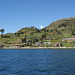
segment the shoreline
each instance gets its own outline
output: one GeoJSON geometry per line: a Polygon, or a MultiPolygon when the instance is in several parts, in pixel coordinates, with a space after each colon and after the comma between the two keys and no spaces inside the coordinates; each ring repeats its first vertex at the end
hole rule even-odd
{"type": "Polygon", "coordinates": [[[75,47],[2,47],[4,48],[0,48],[3,49],[75,49],[75,47]]]}

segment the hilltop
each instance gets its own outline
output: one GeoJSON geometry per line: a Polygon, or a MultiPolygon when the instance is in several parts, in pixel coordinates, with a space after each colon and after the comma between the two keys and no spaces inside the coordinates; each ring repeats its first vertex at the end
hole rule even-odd
{"type": "Polygon", "coordinates": [[[23,28],[18,31],[14,33],[10,33],[2,35],[4,36],[3,39],[0,35],[0,43],[5,44],[7,46],[9,46],[13,44],[18,44],[16,45],[21,44],[23,46],[36,46],[37,41],[38,42],[37,46],[38,44],[41,46],[51,47],[54,46],[64,46],[69,47],[67,46],[71,47],[70,46],[72,47],[73,46],[74,48],[75,44],[75,38],[74,40],[75,36],[75,17],[71,17],[69,18],[61,19],[56,21],[52,23],[46,27],[40,30],[35,27],[34,26],[30,27],[23,28]],[[61,41],[64,40],[67,39],[66,41],[61,41]],[[40,45],[41,43],[42,45],[40,45]]]}
{"type": "Polygon", "coordinates": [[[69,17],[71,18],[66,18],[60,19],[52,23],[46,27],[48,29],[59,28],[63,26],[66,27],[67,26],[74,25],[75,23],[75,17],[69,17]],[[63,25],[62,26],[62,24],[63,24],[63,25]]]}
{"type": "Polygon", "coordinates": [[[63,35],[63,38],[67,38],[74,37],[75,33],[75,17],[71,17],[69,18],[61,19],[56,21],[52,23],[48,26],[45,28],[49,30],[49,31],[53,31],[54,35],[58,34],[63,35]]]}

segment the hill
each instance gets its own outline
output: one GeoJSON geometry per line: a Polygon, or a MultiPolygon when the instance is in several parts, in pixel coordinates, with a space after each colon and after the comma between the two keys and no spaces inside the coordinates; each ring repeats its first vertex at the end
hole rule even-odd
{"type": "Polygon", "coordinates": [[[5,46],[10,46],[12,44],[21,44],[26,42],[24,41],[26,36],[27,44],[30,43],[28,42],[34,43],[39,41],[40,39],[40,35],[42,35],[42,33],[40,33],[40,30],[33,26],[31,27],[29,27],[23,28],[18,31],[14,33],[8,33],[3,35],[3,37],[0,36],[0,43],[7,45],[5,46]]]}
{"type": "Polygon", "coordinates": [[[49,30],[54,32],[55,34],[54,35],[58,33],[59,34],[63,35],[63,38],[72,37],[74,37],[75,33],[75,17],[71,17],[69,18],[61,19],[56,21],[52,23],[48,26],[47,25],[46,29],[50,29],[49,30]]]}
{"type": "Polygon", "coordinates": [[[72,25],[72,26],[75,25],[75,17],[69,17],[71,18],[66,18],[58,20],[52,23],[48,26],[45,28],[49,29],[53,29],[55,28],[66,27],[72,25]]]}
{"type": "Polygon", "coordinates": [[[0,43],[5,44],[7,46],[9,46],[13,44],[24,44],[24,46],[30,46],[34,45],[35,47],[36,42],[42,43],[46,42],[47,44],[41,46],[48,46],[46,47],[50,46],[48,47],[53,46],[72,46],[70,47],[75,46],[75,38],[74,40],[75,36],[75,17],[71,17],[69,18],[61,19],[56,21],[52,23],[48,26],[40,30],[35,27],[34,26],[30,27],[23,28],[18,31],[14,33],[10,33],[6,34],[3,35],[3,39],[0,35],[0,43]],[[50,41],[51,45],[48,44],[50,41]],[[62,40],[66,40],[67,41],[62,41],[62,40]]]}

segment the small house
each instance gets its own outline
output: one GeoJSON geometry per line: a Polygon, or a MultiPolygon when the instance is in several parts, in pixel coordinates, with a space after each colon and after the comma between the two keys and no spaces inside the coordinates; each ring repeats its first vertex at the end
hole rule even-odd
{"type": "Polygon", "coordinates": [[[36,46],[40,46],[43,45],[39,42],[36,42],[35,44],[36,46]]]}
{"type": "Polygon", "coordinates": [[[43,45],[51,45],[51,42],[43,42],[43,45]]]}
{"type": "Polygon", "coordinates": [[[63,41],[75,41],[75,38],[65,38],[63,39],[61,40],[63,41]]]}
{"type": "Polygon", "coordinates": [[[62,46],[62,43],[54,43],[54,46],[62,46]]]}
{"type": "Polygon", "coordinates": [[[26,42],[30,44],[31,42],[31,40],[27,40],[26,42]]]}

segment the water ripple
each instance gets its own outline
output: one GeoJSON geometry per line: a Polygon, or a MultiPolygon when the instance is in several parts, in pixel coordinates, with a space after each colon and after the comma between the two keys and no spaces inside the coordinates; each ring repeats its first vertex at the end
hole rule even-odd
{"type": "Polygon", "coordinates": [[[42,49],[32,50],[33,49],[24,50],[20,49],[22,50],[18,49],[20,50],[0,50],[0,75],[75,75],[75,50],[71,49],[72,50],[68,49],[67,50],[61,49],[63,50],[57,49],[53,49],[55,50],[51,49],[44,49],[40,50],[42,49]]]}

